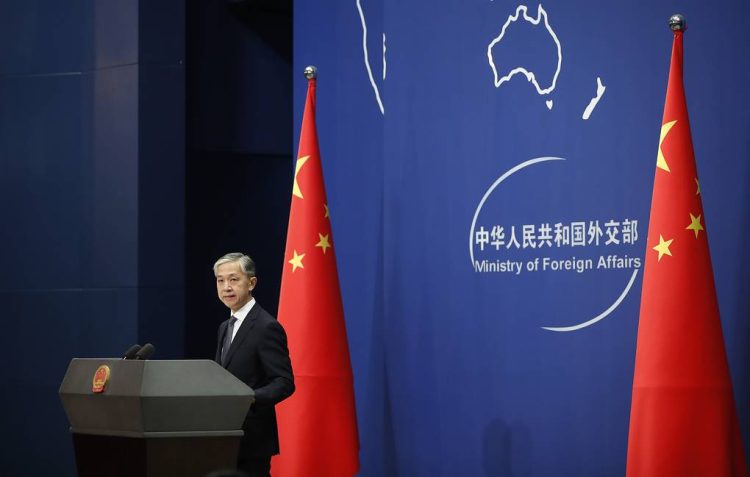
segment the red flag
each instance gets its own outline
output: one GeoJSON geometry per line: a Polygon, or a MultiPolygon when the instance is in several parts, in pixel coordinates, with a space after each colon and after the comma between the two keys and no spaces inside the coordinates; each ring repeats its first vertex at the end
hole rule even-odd
{"type": "Polygon", "coordinates": [[[744,455],[724,345],[705,226],[705,221],[692,144],[683,84],[683,31],[682,22],[675,27],[669,79],[658,150],[646,252],[631,409],[627,462],[627,477],[747,476],[744,455]]]}
{"type": "Polygon", "coordinates": [[[278,316],[287,333],[296,387],[295,394],[277,406],[280,446],[280,455],[273,458],[272,471],[273,477],[350,477],[358,471],[358,439],[352,374],[330,222],[315,124],[315,104],[316,80],[313,76],[309,81],[295,172],[278,316]]]}

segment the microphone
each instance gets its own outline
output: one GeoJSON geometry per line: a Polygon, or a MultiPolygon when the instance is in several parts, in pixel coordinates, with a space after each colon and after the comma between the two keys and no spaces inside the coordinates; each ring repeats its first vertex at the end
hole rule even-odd
{"type": "Polygon", "coordinates": [[[151,343],[147,343],[136,353],[135,358],[137,360],[147,360],[155,353],[155,347],[151,343]]]}
{"type": "Polygon", "coordinates": [[[141,351],[141,346],[138,344],[134,344],[123,354],[122,359],[129,360],[131,360],[135,358],[137,352],[138,353],[140,349],[141,351]]]}

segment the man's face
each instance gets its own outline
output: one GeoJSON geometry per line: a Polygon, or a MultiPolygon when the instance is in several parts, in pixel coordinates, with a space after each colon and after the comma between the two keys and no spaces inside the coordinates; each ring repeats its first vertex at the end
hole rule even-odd
{"type": "Polygon", "coordinates": [[[217,267],[216,274],[216,283],[218,296],[223,303],[234,312],[238,311],[244,305],[249,302],[252,297],[251,293],[257,281],[257,277],[248,277],[242,270],[238,262],[228,262],[217,267]]]}

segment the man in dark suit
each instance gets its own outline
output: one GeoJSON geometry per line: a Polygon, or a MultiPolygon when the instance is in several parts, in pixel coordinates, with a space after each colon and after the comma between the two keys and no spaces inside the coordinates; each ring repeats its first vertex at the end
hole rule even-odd
{"type": "Polygon", "coordinates": [[[294,390],[293,376],[285,331],[277,320],[258,305],[251,294],[257,283],[254,263],[248,256],[241,253],[230,253],[217,260],[213,267],[219,299],[231,310],[230,318],[219,325],[216,361],[255,391],[255,401],[248,413],[243,426],[244,434],[240,446],[238,468],[246,472],[252,477],[269,476],[271,456],[279,453],[278,433],[274,405],[291,395],[294,390]]]}

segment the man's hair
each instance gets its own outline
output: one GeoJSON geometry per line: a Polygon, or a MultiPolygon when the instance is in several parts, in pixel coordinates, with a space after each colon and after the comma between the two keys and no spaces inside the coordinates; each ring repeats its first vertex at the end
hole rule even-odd
{"type": "Polygon", "coordinates": [[[248,256],[240,252],[234,252],[232,253],[228,253],[217,260],[213,266],[214,275],[216,275],[218,267],[226,263],[235,262],[239,263],[242,271],[244,273],[249,277],[254,277],[256,273],[256,267],[254,261],[248,256]]]}

